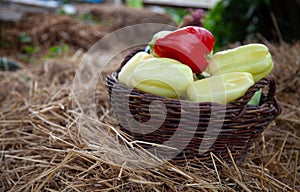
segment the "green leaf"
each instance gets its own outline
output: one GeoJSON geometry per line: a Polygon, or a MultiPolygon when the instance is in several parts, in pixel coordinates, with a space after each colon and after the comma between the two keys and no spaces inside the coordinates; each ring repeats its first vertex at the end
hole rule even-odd
{"type": "Polygon", "coordinates": [[[143,3],[142,0],[126,0],[126,5],[134,8],[142,8],[143,7],[143,3]]]}
{"type": "Polygon", "coordinates": [[[257,91],[256,91],[252,98],[251,99],[248,103],[250,105],[259,105],[262,91],[262,89],[261,89],[257,91]]]}
{"type": "Polygon", "coordinates": [[[30,45],[25,45],[27,46],[23,46],[25,47],[23,48],[26,53],[30,55],[37,53],[39,49],[37,48],[39,47],[35,47],[30,45]]]}
{"type": "Polygon", "coordinates": [[[45,58],[49,58],[60,57],[63,53],[68,51],[69,50],[69,46],[65,44],[61,45],[59,45],[51,46],[48,50],[48,52],[46,56],[45,57],[45,58]]]}

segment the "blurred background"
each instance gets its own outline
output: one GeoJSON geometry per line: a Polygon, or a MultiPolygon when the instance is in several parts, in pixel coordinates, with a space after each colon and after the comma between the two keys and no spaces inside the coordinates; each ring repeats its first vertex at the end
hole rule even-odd
{"type": "Polygon", "coordinates": [[[87,50],[98,40],[106,34],[119,28],[138,23],[152,22],[168,24],[176,26],[195,25],[203,26],[211,31],[214,35],[216,39],[215,51],[225,48],[233,44],[236,45],[254,41],[268,41],[278,43],[283,42],[292,43],[300,39],[300,28],[299,24],[300,18],[300,0],[247,0],[243,1],[233,0],[72,0],[0,0],[0,56],[10,57],[22,63],[39,62],[39,58],[58,57],[74,49],[78,49],[87,50]]]}

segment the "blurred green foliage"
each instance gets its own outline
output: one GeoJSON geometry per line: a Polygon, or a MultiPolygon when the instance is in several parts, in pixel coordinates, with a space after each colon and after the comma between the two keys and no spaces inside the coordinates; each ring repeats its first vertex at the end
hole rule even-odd
{"type": "Polygon", "coordinates": [[[22,52],[18,54],[18,58],[24,61],[25,62],[30,62],[31,58],[36,54],[40,51],[39,50],[38,46],[34,45],[33,39],[32,36],[29,35],[25,33],[21,33],[18,37],[18,40],[17,40],[20,46],[21,51],[22,52]]]}
{"type": "Polygon", "coordinates": [[[300,13],[300,0],[250,0],[221,0],[214,8],[206,12],[206,16],[204,22],[204,27],[211,31],[215,35],[216,41],[215,50],[218,50],[230,43],[238,42],[243,43],[249,40],[254,40],[258,41],[258,34],[262,37],[270,41],[282,41],[291,42],[300,38],[300,27],[299,23],[300,13]]]}
{"type": "Polygon", "coordinates": [[[165,7],[167,8],[164,8],[165,13],[171,16],[172,19],[179,25],[182,21],[185,15],[186,15],[190,13],[187,9],[179,8],[165,7]]]}
{"type": "Polygon", "coordinates": [[[126,0],[126,5],[134,8],[142,8],[143,7],[143,3],[142,0],[126,0]]]}
{"type": "Polygon", "coordinates": [[[79,19],[83,22],[85,22],[93,25],[101,23],[100,22],[100,20],[91,14],[89,13],[85,13],[81,15],[80,14],[79,19]]]}
{"type": "Polygon", "coordinates": [[[48,53],[46,54],[45,58],[57,58],[61,57],[64,53],[68,52],[70,48],[69,47],[67,44],[64,44],[60,45],[56,45],[52,46],[48,49],[48,53]]]}
{"type": "Polygon", "coordinates": [[[38,53],[39,49],[38,47],[29,45],[25,45],[23,49],[24,50],[26,54],[31,55],[38,53]]]}
{"type": "Polygon", "coordinates": [[[31,36],[26,34],[27,33],[21,33],[18,38],[19,38],[19,42],[24,43],[31,43],[32,41],[32,37],[31,36]]]}
{"type": "Polygon", "coordinates": [[[270,29],[270,25],[272,22],[270,15],[270,0],[246,0],[242,1],[238,0],[222,0],[211,10],[207,12],[204,22],[204,27],[206,28],[214,34],[216,41],[215,48],[216,50],[220,49],[229,43],[233,43],[238,41],[242,42],[246,40],[255,38],[258,32],[268,36],[273,32],[270,29]]]}

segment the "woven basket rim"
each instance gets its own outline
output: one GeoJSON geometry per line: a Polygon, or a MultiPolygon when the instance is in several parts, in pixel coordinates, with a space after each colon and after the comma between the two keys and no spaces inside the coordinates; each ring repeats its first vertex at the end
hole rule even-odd
{"type": "MultiPolygon", "coordinates": [[[[246,106],[250,100],[256,91],[264,87],[256,85],[260,83],[263,82],[264,86],[271,84],[270,90],[271,89],[276,89],[276,86],[274,82],[274,78],[272,76],[268,76],[258,81],[253,85],[249,87],[244,95],[228,103],[224,104],[219,103],[215,102],[200,102],[192,101],[187,99],[183,99],[179,98],[179,99],[165,97],[163,96],[157,95],[140,90],[136,88],[131,88],[126,85],[121,83],[118,79],[118,75],[120,73],[116,71],[106,76],[106,79],[111,79],[119,83],[119,86],[123,86],[125,88],[129,90],[131,90],[139,95],[146,97],[151,97],[160,99],[166,101],[180,102],[184,102],[194,104],[208,105],[213,106],[211,105],[226,106],[235,105],[241,101],[246,96],[247,102],[243,102],[246,106]]],[[[269,95],[269,97],[273,97],[275,95],[269,95]]],[[[256,106],[258,105],[249,105],[252,106],[256,106]]],[[[258,107],[259,106],[263,104],[262,102],[258,107]]],[[[271,91],[274,92],[276,91],[271,91]]]]}

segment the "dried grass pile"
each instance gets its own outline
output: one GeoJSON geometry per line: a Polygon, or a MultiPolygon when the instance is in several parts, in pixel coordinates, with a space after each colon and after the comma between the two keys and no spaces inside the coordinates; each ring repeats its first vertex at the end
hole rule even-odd
{"type": "Polygon", "coordinates": [[[13,53],[26,53],[25,46],[38,47],[38,53],[43,54],[52,46],[63,44],[67,44],[76,49],[81,49],[86,50],[90,48],[94,43],[104,36],[107,32],[104,26],[96,25],[92,25],[85,23],[80,22],[78,19],[73,18],[69,16],[57,14],[50,17],[48,15],[32,14],[27,14],[20,22],[11,24],[13,26],[6,26],[2,24],[3,28],[1,30],[1,43],[6,44],[10,47],[4,54],[15,57],[13,53]],[[26,37],[30,37],[30,39],[23,41],[21,36],[26,37]]]}
{"type": "Polygon", "coordinates": [[[117,6],[106,4],[102,5],[97,5],[92,7],[88,5],[81,5],[77,7],[80,15],[89,14],[91,15],[102,24],[106,26],[110,32],[124,27],[136,24],[147,23],[159,23],[177,26],[176,22],[168,15],[164,14],[158,13],[153,12],[147,9],[134,9],[129,7],[123,6],[117,6]]]}
{"type": "Polygon", "coordinates": [[[73,48],[87,50],[92,46],[107,33],[118,29],[127,26],[142,23],[163,23],[171,25],[177,25],[168,15],[154,13],[148,10],[139,10],[123,6],[119,6],[96,4],[92,6],[83,4],[79,4],[77,7],[78,11],[76,15],[71,16],[60,14],[49,15],[35,14],[26,14],[21,21],[9,24],[0,21],[0,43],[8,47],[8,50],[2,49],[0,51],[0,55],[4,55],[16,58],[15,53],[22,54],[26,53],[23,48],[26,46],[38,47],[38,52],[36,56],[40,56],[46,53],[50,47],[62,44],[66,44],[73,48]],[[24,40],[27,42],[22,42],[22,37],[23,35],[31,37],[31,40],[24,40]]]}
{"type": "MultiPolygon", "coordinates": [[[[101,149],[96,153],[84,142],[78,130],[77,121],[75,114],[77,109],[72,107],[72,87],[75,73],[81,58],[80,52],[73,57],[56,60],[49,60],[43,63],[40,68],[26,68],[16,72],[0,72],[0,191],[110,191],[114,190],[119,191],[294,191],[300,191],[300,164],[299,160],[300,132],[299,87],[300,51],[300,44],[296,43],[292,45],[285,44],[279,45],[268,44],[274,57],[276,68],[273,74],[277,78],[278,88],[278,98],[283,108],[283,113],[262,135],[251,149],[243,162],[233,162],[229,165],[212,156],[222,166],[213,168],[207,167],[195,159],[190,165],[199,165],[181,167],[166,163],[149,169],[145,168],[132,168],[115,164],[107,160],[109,150],[113,151],[114,147],[101,149]]],[[[98,123],[115,133],[118,129],[109,104],[109,99],[103,81],[98,82],[96,94],[97,112],[99,116],[98,123]]],[[[128,158],[128,162],[132,160],[128,158]]]]}

